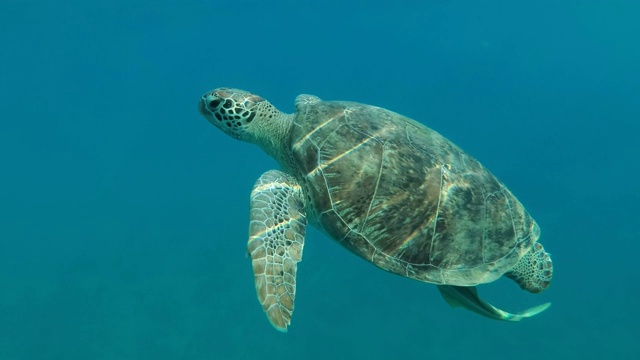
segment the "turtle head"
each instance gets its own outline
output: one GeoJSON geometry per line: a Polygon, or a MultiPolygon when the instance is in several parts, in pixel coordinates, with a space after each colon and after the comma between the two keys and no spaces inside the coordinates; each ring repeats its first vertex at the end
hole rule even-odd
{"type": "Polygon", "coordinates": [[[233,138],[257,144],[277,160],[282,152],[283,142],[288,133],[292,120],[292,116],[282,113],[266,100],[261,97],[243,90],[228,88],[219,88],[203,94],[198,104],[199,112],[212,124],[233,138]]]}
{"type": "Polygon", "coordinates": [[[237,139],[251,141],[250,136],[254,121],[257,123],[277,116],[279,111],[267,101],[261,97],[242,90],[226,88],[219,88],[208,92],[203,95],[199,103],[199,112],[211,123],[227,134],[237,139]]]}

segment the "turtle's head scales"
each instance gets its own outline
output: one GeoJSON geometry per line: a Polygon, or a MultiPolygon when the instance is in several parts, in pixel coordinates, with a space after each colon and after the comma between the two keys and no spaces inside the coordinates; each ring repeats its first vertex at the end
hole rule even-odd
{"type": "Polygon", "coordinates": [[[250,124],[260,112],[262,103],[269,103],[262,98],[242,90],[227,88],[218,88],[202,95],[198,107],[200,113],[211,123],[232,137],[243,140],[248,140],[246,137],[250,124]]]}
{"type": "Polygon", "coordinates": [[[266,100],[259,96],[243,90],[231,88],[218,88],[202,94],[198,106],[199,112],[212,124],[233,138],[257,144],[269,154],[278,159],[282,153],[283,141],[287,136],[291,123],[291,116],[282,113],[266,100]]]}

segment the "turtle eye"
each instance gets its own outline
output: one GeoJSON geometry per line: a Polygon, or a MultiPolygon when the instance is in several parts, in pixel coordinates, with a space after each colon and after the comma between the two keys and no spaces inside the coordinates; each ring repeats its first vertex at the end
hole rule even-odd
{"type": "Polygon", "coordinates": [[[209,105],[209,109],[211,110],[215,109],[220,105],[221,101],[220,99],[213,99],[215,100],[211,100],[208,105],[209,105]]]}

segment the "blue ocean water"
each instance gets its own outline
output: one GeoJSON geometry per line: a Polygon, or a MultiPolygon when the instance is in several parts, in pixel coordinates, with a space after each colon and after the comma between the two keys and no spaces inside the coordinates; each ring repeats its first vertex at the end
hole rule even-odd
{"type": "Polygon", "coordinates": [[[257,358],[352,359],[427,358],[434,359],[640,359],[639,191],[640,45],[639,1],[250,1],[31,1],[5,0],[0,19],[0,359],[242,359],[257,358]],[[257,176],[278,165],[254,146],[228,138],[199,116],[196,105],[201,93],[220,86],[239,87],[261,95],[286,112],[292,112],[297,93],[375,104],[408,115],[445,135],[487,166],[518,196],[543,229],[541,240],[554,259],[554,283],[543,295],[528,295],[507,279],[479,287],[482,296],[503,309],[516,311],[551,300],[552,308],[521,323],[496,322],[446,305],[434,287],[388,274],[355,257],[317,231],[309,231],[299,272],[296,310],[288,334],[273,330],[256,300],[250,262],[246,256],[249,193],[257,176]]]}

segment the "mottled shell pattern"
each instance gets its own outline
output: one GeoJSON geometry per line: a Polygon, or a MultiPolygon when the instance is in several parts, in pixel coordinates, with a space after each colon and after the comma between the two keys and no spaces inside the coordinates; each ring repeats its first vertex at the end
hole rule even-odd
{"type": "Polygon", "coordinates": [[[476,160],[438,133],[413,120],[383,108],[355,103],[324,101],[303,95],[299,98],[290,138],[290,172],[300,179],[306,198],[306,209],[309,220],[353,252],[383,269],[410,278],[438,284],[469,286],[493,281],[511,269],[539,238],[539,229],[536,223],[510,191],[476,160]]]}

